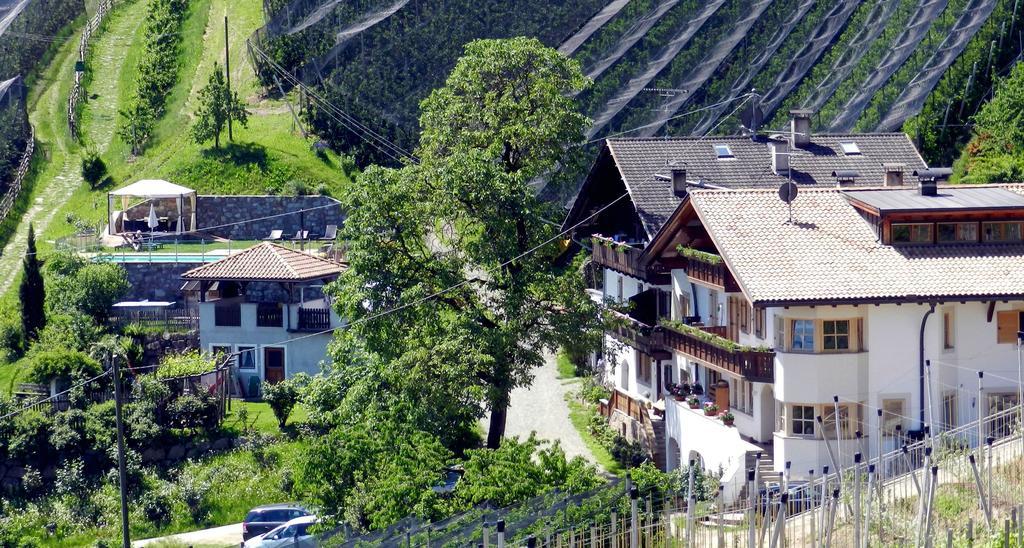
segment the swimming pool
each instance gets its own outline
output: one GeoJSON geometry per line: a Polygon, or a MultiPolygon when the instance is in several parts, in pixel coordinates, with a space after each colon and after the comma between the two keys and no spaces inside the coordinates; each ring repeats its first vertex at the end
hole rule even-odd
{"type": "Polygon", "coordinates": [[[158,252],[98,254],[91,258],[96,262],[119,263],[209,263],[224,258],[228,254],[227,250],[218,250],[205,253],[174,253],[158,252]]]}

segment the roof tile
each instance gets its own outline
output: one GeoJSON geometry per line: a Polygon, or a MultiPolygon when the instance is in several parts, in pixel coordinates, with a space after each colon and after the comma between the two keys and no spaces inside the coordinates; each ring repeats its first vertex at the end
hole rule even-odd
{"type": "Polygon", "coordinates": [[[264,242],[257,245],[214,262],[196,268],[182,274],[184,280],[278,281],[291,282],[309,281],[339,275],[344,269],[344,265],[301,252],[293,250],[268,242],[264,242]]]}

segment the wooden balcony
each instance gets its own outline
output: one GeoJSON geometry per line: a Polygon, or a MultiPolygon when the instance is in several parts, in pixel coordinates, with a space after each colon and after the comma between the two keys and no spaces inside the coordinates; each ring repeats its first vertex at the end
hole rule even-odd
{"type": "Polygon", "coordinates": [[[774,351],[746,349],[736,346],[733,350],[727,347],[735,345],[710,329],[704,329],[719,340],[719,344],[698,335],[678,330],[668,325],[664,325],[659,327],[662,334],[662,341],[665,346],[681,353],[709,367],[742,377],[749,381],[770,383],[774,382],[774,351]]]}
{"type": "Polygon", "coordinates": [[[613,311],[609,311],[613,318],[613,324],[606,332],[619,342],[636,349],[657,359],[668,359],[672,356],[663,346],[662,341],[661,330],[652,326],[643,323],[625,314],[613,311]]]}
{"type": "Polygon", "coordinates": [[[718,262],[706,261],[699,258],[687,257],[685,269],[688,277],[692,280],[724,290],[726,292],[739,292],[739,287],[732,276],[725,264],[719,257],[718,262]]]}
{"type": "Polygon", "coordinates": [[[639,279],[646,279],[646,270],[641,264],[639,259],[642,253],[640,249],[599,236],[592,236],[593,262],[599,265],[639,279]]]}

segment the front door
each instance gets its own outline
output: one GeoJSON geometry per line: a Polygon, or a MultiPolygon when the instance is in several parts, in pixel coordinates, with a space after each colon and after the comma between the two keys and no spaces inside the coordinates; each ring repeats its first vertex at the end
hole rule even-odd
{"type": "Polygon", "coordinates": [[[285,357],[283,348],[264,347],[264,377],[266,382],[274,384],[284,380],[285,376],[285,357]]]}

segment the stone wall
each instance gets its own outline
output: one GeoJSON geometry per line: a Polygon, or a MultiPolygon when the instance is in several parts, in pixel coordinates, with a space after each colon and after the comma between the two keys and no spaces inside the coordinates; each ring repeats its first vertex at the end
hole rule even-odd
{"type": "Polygon", "coordinates": [[[147,334],[142,342],[144,350],[144,365],[151,365],[159,363],[164,355],[171,353],[176,354],[192,349],[199,349],[199,335],[197,330],[185,333],[174,333],[166,332],[158,334],[147,334]]]}
{"type": "Polygon", "coordinates": [[[286,238],[292,237],[300,229],[309,231],[311,237],[319,237],[323,235],[326,226],[330,224],[341,226],[345,217],[340,202],[332,198],[323,196],[209,196],[199,195],[197,199],[197,229],[222,237],[238,240],[256,240],[265,238],[274,230],[282,230],[286,238]]]}
{"type": "Polygon", "coordinates": [[[127,273],[128,280],[131,286],[128,292],[122,300],[141,300],[172,301],[181,300],[183,296],[180,289],[184,282],[180,277],[183,273],[199,266],[204,263],[121,263],[127,273]]]}
{"type": "MultiPolygon", "coordinates": [[[[223,437],[212,440],[193,440],[183,441],[167,446],[156,445],[142,450],[141,459],[143,464],[161,467],[168,467],[187,459],[195,459],[228,451],[241,445],[245,439],[236,437],[223,437]]],[[[0,492],[12,492],[20,488],[22,479],[29,463],[11,460],[0,461],[0,492]]],[[[108,458],[103,453],[88,450],[82,458],[87,465],[108,458]]],[[[52,482],[56,476],[56,466],[50,465],[39,471],[45,482],[52,482]]]]}

